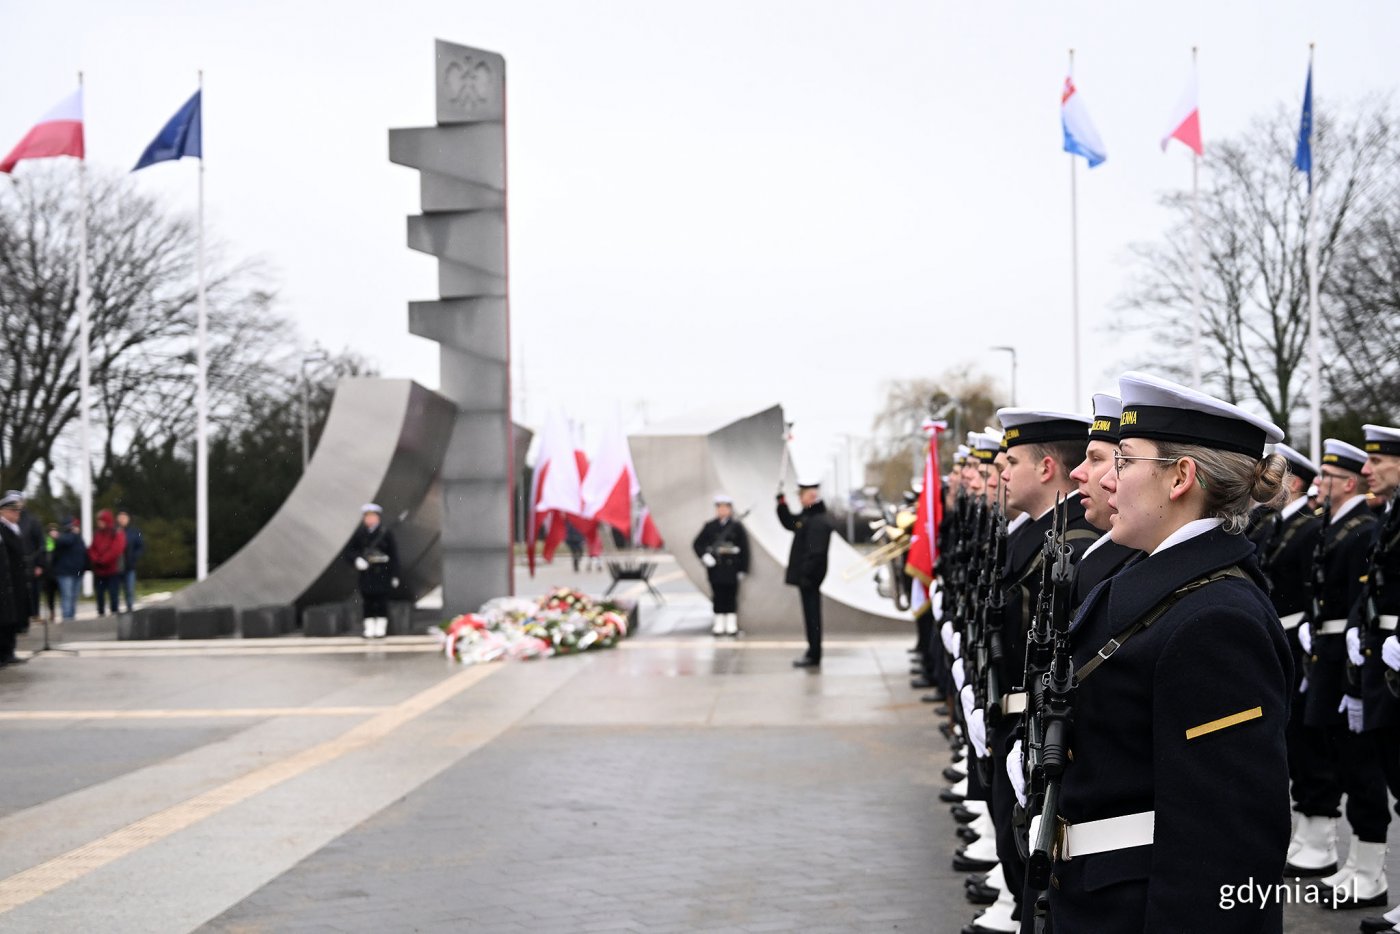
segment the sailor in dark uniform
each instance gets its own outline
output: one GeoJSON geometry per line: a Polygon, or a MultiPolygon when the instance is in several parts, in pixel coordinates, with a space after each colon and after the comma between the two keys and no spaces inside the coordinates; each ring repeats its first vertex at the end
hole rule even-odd
{"type": "Polygon", "coordinates": [[[344,552],[344,559],[353,565],[358,573],[358,588],[362,598],[364,617],[363,638],[384,638],[388,633],[388,600],[399,585],[399,559],[394,535],[381,522],[382,508],[371,502],[362,507],[362,523],[354,533],[344,552]]]}
{"type": "Polygon", "coordinates": [[[1262,571],[1270,584],[1269,594],[1292,651],[1294,666],[1293,699],[1287,729],[1288,758],[1295,823],[1287,854],[1286,876],[1303,877],[1326,875],[1337,869],[1336,826],[1340,797],[1333,752],[1324,729],[1305,726],[1305,705],[1301,690],[1305,685],[1307,659],[1298,640],[1298,631],[1308,608],[1313,561],[1322,527],[1321,520],[1308,507],[1306,490],[1316,479],[1319,467],[1289,445],[1279,442],[1274,451],[1287,461],[1291,472],[1286,485],[1287,503],[1271,514],[1257,556],[1262,571]]]}
{"type": "MultiPolygon", "coordinates": [[[[1084,459],[1072,472],[1070,477],[1078,483],[1079,500],[1083,507],[1086,521],[1101,532],[1110,531],[1113,510],[1108,503],[1108,494],[1101,484],[1102,477],[1113,467],[1113,454],[1117,449],[1121,403],[1117,396],[1096,393],[1093,398],[1094,415],[1084,459]]],[[[1076,609],[1098,583],[1112,576],[1140,552],[1113,541],[1110,535],[1105,534],[1089,545],[1075,566],[1074,587],[1070,609],[1076,609]]]]}
{"type": "Polygon", "coordinates": [[[739,632],[737,618],[739,586],[749,569],[750,554],[747,533],[742,523],[733,516],[733,501],[728,495],[720,494],[714,498],[716,517],[705,524],[693,543],[693,550],[705,566],[711,588],[714,619],[712,635],[737,636],[739,632]]]}
{"type": "Polygon", "coordinates": [[[794,514],[787,505],[785,494],[780,487],[777,496],[777,516],[784,528],[794,533],[785,578],[786,583],[799,589],[808,649],[806,654],[793,662],[794,667],[814,669],[820,667],[822,655],[821,586],[827,573],[829,544],[833,526],[822,501],[819,482],[799,482],[799,497],[802,508],[800,513],[794,514]]]}
{"type": "Polygon", "coordinates": [[[7,579],[0,593],[0,667],[25,662],[15,654],[17,635],[27,631],[33,610],[29,607],[28,596],[29,575],[26,571],[25,553],[20,524],[23,496],[12,490],[0,497],[0,574],[7,579]]]}
{"type": "MultiPolygon", "coordinates": [[[[1371,493],[1377,500],[1386,504],[1376,563],[1381,573],[1371,579],[1380,640],[1380,647],[1372,651],[1362,674],[1366,690],[1366,718],[1367,722],[1384,707],[1390,707],[1391,723],[1389,734],[1380,741],[1382,761],[1394,766],[1400,757],[1400,742],[1394,722],[1394,698],[1390,693],[1386,678],[1394,679],[1400,670],[1400,641],[1393,630],[1400,611],[1400,542],[1395,541],[1394,499],[1400,487],[1400,428],[1367,424],[1363,427],[1367,460],[1362,472],[1369,484],[1371,493]]],[[[1400,905],[1379,917],[1363,919],[1362,930],[1381,931],[1395,930],[1400,923],[1400,905]]],[[[1400,796],[1394,783],[1394,776],[1388,771],[1392,794],[1400,796]]]]}
{"type": "Polygon", "coordinates": [[[1278,500],[1287,468],[1281,456],[1264,456],[1265,443],[1282,440],[1281,429],[1240,409],[1175,383],[1135,372],[1121,377],[1120,452],[1103,482],[1111,497],[1114,541],[1146,554],[1092,591],[1073,622],[1076,687],[1067,763],[1060,791],[1060,825],[1048,901],[1054,931],[1252,932],[1282,929],[1278,900],[1222,908],[1226,886],[1271,885],[1281,878],[1290,831],[1285,732],[1293,663],[1243,530],[1253,503],[1278,500]]]}
{"type": "MultiPolygon", "coordinates": [[[[1323,533],[1320,561],[1315,555],[1312,603],[1307,621],[1298,628],[1299,643],[1311,657],[1305,696],[1305,725],[1326,731],[1352,831],[1353,840],[1342,868],[1320,879],[1323,895],[1342,889],[1365,905],[1384,903],[1386,894],[1383,865],[1389,815],[1382,764],[1367,761],[1369,744],[1362,737],[1364,711],[1359,680],[1352,684],[1346,634],[1352,610],[1362,597],[1378,522],[1367,505],[1367,484],[1362,472],[1368,455],[1358,447],[1337,439],[1326,439],[1317,483],[1328,520],[1323,533]]],[[[1337,907],[1356,907],[1354,900],[1337,907]]]]}
{"type": "MultiPolygon", "coordinates": [[[[1005,598],[999,621],[988,617],[988,624],[1000,630],[1002,651],[1000,662],[995,664],[1003,695],[988,722],[986,745],[992,780],[990,811],[996,830],[996,850],[1006,884],[996,902],[963,930],[979,934],[1019,930],[1021,914],[1020,900],[1025,884],[1025,864],[1018,848],[1012,818],[1017,800],[1005,767],[1025,706],[1024,666],[1027,634],[1033,609],[1038,598],[1045,533],[1050,530],[1057,498],[1068,496],[1069,542],[1076,559],[1100,533],[1086,522],[1070,471],[1083,460],[1090,417],[1075,414],[1006,407],[996,413],[1003,426],[1006,467],[1000,478],[1008,507],[1025,513],[1029,518],[1007,537],[1006,556],[999,583],[1005,598]]],[[[973,696],[972,685],[962,688],[965,711],[973,696]]]]}

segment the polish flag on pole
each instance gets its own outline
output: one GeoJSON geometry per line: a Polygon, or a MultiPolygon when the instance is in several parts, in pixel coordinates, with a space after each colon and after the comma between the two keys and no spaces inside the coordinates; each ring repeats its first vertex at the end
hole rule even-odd
{"type": "Polygon", "coordinates": [[[913,580],[911,605],[916,618],[929,609],[932,596],[938,555],[937,548],[938,531],[943,515],[942,492],[937,449],[938,432],[947,428],[946,422],[926,419],[921,427],[928,440],[921,493],[918,501],[915,524],[911,531],[912,537],[906,560],[905,571],[913,580]]]}
{"type": "Polygon", "coordinates": [[[543,552],[546,561],[550,561],[565,536],[568,515],[580,516],[582,512],[582,498],[579,459],[567,424],[559,413],[553,413],[546,422],[540,438],[532,482],[527,542],[530,571],[534,574],[536,546],[540,532],[548,526],[543,552]]]}
{"type": "Polygon", "coordinates": [[[1197,80],[1194,69],[1186,86],[1172,113],[1167,132],[1161,140],[1161,147],[1165,151],[1172,139],[1178,140],[1199,155],[1203,155],[1203,140],[1200,123],[1198,104],[1197,80]]]}
{"type": "Polygon", "coordinates": [[[583,517],[605,523],[625,533],[630,533],[632,526],[632,500],[640,491],[627,440],[620,423],[615,421],[602,438],[582,487],[583,517]]]}
{"type": "Polygon", "coordinates": [[[0,173],[11,173],[20,160],[60,156],[72,156],[82,159],[85,153],[84,146],[82,92],[81,87],[47,112],[0,163],[0,173]]]}

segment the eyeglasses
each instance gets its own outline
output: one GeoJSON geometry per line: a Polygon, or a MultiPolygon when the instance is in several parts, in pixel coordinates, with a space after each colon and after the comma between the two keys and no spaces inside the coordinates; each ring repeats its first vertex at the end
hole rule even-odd
{"type": "Polygon", "coordinates": [[[1182,458],[1151,457],[1145,456],[1124,456],[1120,452],[1115,450],[1113,454],[1113,462],[1115,474],[1121,476],[1122,468],[1124,463],[1136,461],[1153,461],[1167,463],[1174,463],[1182,458]]]}

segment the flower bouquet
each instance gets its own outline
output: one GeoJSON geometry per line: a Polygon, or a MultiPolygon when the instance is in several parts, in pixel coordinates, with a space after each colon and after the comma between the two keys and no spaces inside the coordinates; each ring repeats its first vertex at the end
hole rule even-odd
{"type": "Polygon", "coordinates": [[[476,613],[462,615],[441,625],[436,632],[446,655],[467,664],[493,661],[504,658],[517,659],[543,658],[611,647],[628,634],[628,616],[617,604],[595,600],[582,592],[568,588],[558,588],[536,600],[517,598],[498,598],[487,603],[476,613]]]}

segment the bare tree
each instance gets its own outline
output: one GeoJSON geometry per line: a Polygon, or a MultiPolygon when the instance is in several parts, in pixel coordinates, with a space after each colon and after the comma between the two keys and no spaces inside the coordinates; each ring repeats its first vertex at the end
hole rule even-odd
{"type": "Polygon", "coordinates": [[[875,477],[882,494],[888,497],[898,496],[920,469],[923,443],[919,428],[924,418],[939,413],[948,421],[950,430],[942,434],[939,455],[945,466],[967,430],[979,430],[994,423],[998,393],[992,378],[966,364],[949,369],[937,377],[890,381],[887,385],[885,405],[873,420],[874,446],[867,472],[875,477]]]}
{"type": "MultiPolygon", "coordinates": [[[[90,348],[93,423],[98,483],[108,472],[118,449],[140,436],[154,443],[169,435],[190,433],[193,386],[192,348],[196,299],[195,232],[190,219],[175,215],[156,199],[136,192],[127,177],[89,172],[90,348]]],[[[53,468],[53,444],[77,422],[79,411],[79,323],[77,309],[78,212],[75,169],[70,165],[28,165],[13,185],[0,189],[0,333],[5,334],[5,352],[0,358],[0,476],[6,485],[22,486],[38,466],[46,477],[53,468]]],[[[212,349],[210,383],[216,417],[234,418],[251,382],[266,380],[275,369],[288,326],[271,312],[271,297],[253,266],[223,264],[217,244],[211,252],[207,292],[212,349]]]]}
{"type": "MultiPolygon", "coordinates": [[[[1305,229],[1309,204],[1305,179],[1291,167],[1297,136],[1297,115],[1281,109],[1256,121],[1241,136],[1210,143],[1204,162],[1200,210],[1202,261],[1202,387],[1232,402],[1261,406],[1277,424],[1287,427],[1309,398],[1305,363],[1309,332],[1305,229]]],[[[1351,116],[1319,118],[1314,141],[1319,287],[1328,297],[1334,293],[1339,252],[1366,233],[1368,221],[1400,168],[1400,137],[1390,105],[1372,102],[1359,106],[1351,116]]],[[[1139,274],[1122,304],[1152,336],[1152,366],[1182,377],[1191,370],[1192,281],[1191,200],[1188,192],[1172,192],[1161,200],[1174,219],[1166,242],[1134,245],[1139,274]]],[[[1353,338],[1332,328],[1331,336],[1347,347],[1353,338]]],[[[1328,352],[1328,380],[1337,354],[1328,352]]],[[[1331,320],[1330,301],[1323,314],[1331,320]]]]}

